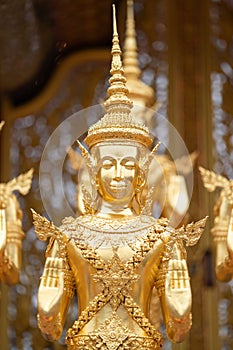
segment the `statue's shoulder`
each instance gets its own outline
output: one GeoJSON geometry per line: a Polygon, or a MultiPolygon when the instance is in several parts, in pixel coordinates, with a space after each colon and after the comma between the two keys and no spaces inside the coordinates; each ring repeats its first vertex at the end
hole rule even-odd
{"type": "Polygon", "coordinates": [[[82,215],[75,217],[67,217],[62,220],[62,224],[59,228],[59,230],[69,238],[74,238],[78,236],[85,231],[86,228],[92,226],[93,216],[93,215],[88,214],[86,215],[82,215]]]}
{"type": "Polygon", "coordinates": [[[91,214],[83,215],[76,218],[65,218],[62,223],[59,229],[70,239],[74,240],[76,242],[82,240],[88,242],[98,242],[100,245],[100,240],[107,244],[106,242],[116,242],[124,240],[124,242],[130,243],[139,240],[143,237],[146,237],[149,232],[157,232],[158,236],[166,231],[166,228],[168,224],[167,220],[163,219],[155,219],[154,217],[147,215],[140,215],[129,218],[124,218],[120,219],[114,218],[106,218],[91,214]]]}
{"type": "Polygon", "coordinates": [[[73,225],[77,219],[78,218],[71,217],[73,216],[68,216],[70,217],[65,217],[62,221],[62,225],[59,227],[66,227],[70,225],[73,225]]]}
{"type": "Polygon", "coordinates": [[[166,244],[170,242],[176,234],[175,229],[170,226],[169,224],[169,220],[166,218],[155,218],[152,216],[146,215],[142,215],[141,217],[141,221],[146,223],[147,221],[147,238],[152,239],[152,241],[156,238],[156,239],[160,239],[166,244]]]}
{"type": "Polygon", "coordinates": [[[151,226],[153,226],[154,230],[158,232],[165,232],[168,236],[171,229],[171,228],[169,225],[169,221],[168,219],[163,217],[159,218],[156,218],[152,216],[146,215],[141,215],[141,220],[150,223],[151,226]]]}
{"type": "Polygon", "coordinates": [[[69,216],[71,217],[65,217],[62,221],[62,223],[60,227],[59,225],[59,230],[68,237],[70,237],[71,234],[78,230],[79,224],[79,217],[73,217],[69,216]]]}

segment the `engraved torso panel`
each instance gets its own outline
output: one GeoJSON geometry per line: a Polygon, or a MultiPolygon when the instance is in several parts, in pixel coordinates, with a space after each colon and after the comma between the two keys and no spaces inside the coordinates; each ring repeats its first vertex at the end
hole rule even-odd
{"type": "Polygon", "coordinates": [[[104,292],[111,294],[111,297],[105,305],[94,315],[89,323],[82,328],[82,333],[88,334],[101,326],[105,320],[109,318],[113,312],[135,333],[141,336],[145,336],[145,333],[132,318],[122,304],[125,295],[130,295],[143,312],[146,317],[148,317],[150,299],[157,271],[164,249],[164,228],[159,227],[161,232],[155,232],[156,228],[156,221],[153,217],[143,215],[130,219],[115,220],[105,219],[91,215],[87,215],[76,219],[67,218],[61,229],[69,239],[67,248],[69,263],[74,274],[77,288],[79,303],[79,314],[88,307],[92,300],[104,292]],[[153,242],[149,242],[148,233],[151,229],[154,235],[153,242]],[[139,253],[142,245],[145,251],[142,258],[139,253]]]}

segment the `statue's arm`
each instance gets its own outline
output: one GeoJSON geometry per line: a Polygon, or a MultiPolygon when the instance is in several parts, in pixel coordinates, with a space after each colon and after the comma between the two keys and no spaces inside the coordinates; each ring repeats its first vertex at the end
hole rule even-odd
{"type": "Polygon", "coordinates": [[[26,195],[30,190],[33,173],[33,169],[31,169],[24,174],[22,174],[5,184],[0,184],[0,279],[5,283],[9,285],[18,284],[21,266],[22,245],[22,241],[25,235],[22,229],[22,213],[17,199],[13,192],[13,191],[18,190],[21,194],[26,195]]]}
{"type": "Polygon", "coordinates": [[[57,241],[53,241],[52,246],[47,254],[44,270],[40,282],[38,293],[38,325],[45,338],[52,341],[57,339],[61,336],[66,316],[70,301],[74,293],[74,280],[72,272],[66,259],[59,257],[59,249],[57,241]]]}
{"type": "Polygon", "coordinates": [[[166,199],[165,203],[164,214],[163,212],[164,217],[169,217],[170,225],[174,227],[180,226],[181,224],[185,223],[186,219],[186,215],[189,205],[189,199],[187,190],[186,183],[184,176],[176,174],[171,174],[168,178],[168,184],[166,190],[166,199]]]}
{"type": "Polygon", "coordinates": [[[232,217],[232,180],[229,180],[223,176],[212,171],[210,171],[202,167],[199,167],[205,188],[210,192],[213,192],[218,187],[222,189],[219,197],[215,206],[214,215],[215,215],[214,226],[211,231],[213,235],[216,248],[215,270],[217,279],[221,281],[227,282],[232,279],[233,275],[233,232],[230,218],[232,217]]]}
{"type": "Polygon", "coordinates": [[[227,282],[231,280],[233,275],[233,238],[232,215],[231,206],[225,196],[222,196],[219,207],[219,211],[216,214],[214,225],[212,229],[212,233],[214,237],[215,246],[216,248],[216,257],[215,268],[217,279],[224,282],[227,282]]]}
{"type": "Polygon", "coordinates": [[[38,296],[38,324],[44,336],[49,340],[57,340],[61,335],[66,315],[69,305],[69,303],[74,293],[74,277],[68,261],[67,246],[67,237],[51,222],[34,211],[32,209],[33,221],[35,228],[35,232],[40,240],[45,241],[50,237],[50,242],[47,249],[45,266],[39,287],[38,296]]]}
{"type": "Polygon", "coordinates": [[[172,256],[168,263],[162,272],[163,280],[162,290],[159,293],[164,320],[168,337],[174,342],[181,342],[183,341],[191,326],[191,309],[192,301],[191,290],[185,252],[181,245],[176,243],[173,247],[172,256]]]}
{"type": "Polygon", "coordinates": [[[0,222],[1,220],[0,241],[1,239],[0,250],[0,279],[8,285],[18,284],[21,266],[22,245],[22,241],[24,237],[24,233],[22,229],[22,212],[20,208],[19,204],[14,194],[10,194],[7,199],[7,203],[6,207],[2,208],[0,213],[1,217],[0,222]]]}

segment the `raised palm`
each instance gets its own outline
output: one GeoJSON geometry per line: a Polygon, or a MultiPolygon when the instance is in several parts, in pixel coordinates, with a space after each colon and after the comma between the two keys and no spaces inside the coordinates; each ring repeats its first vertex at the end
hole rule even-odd
{"type": "Polygon", "coordinates": [[[188,272],[187,265],[185,259],[170,259],[168,266],[168,271],[166,276],[165,289],[166,299],[166,303],[169,308],[171,313],[175,318],[179,318],[189,314],[190,310],[191,302],[191,291],[188,272]]]}
{"type": "Polygon", "coordinates": [[[60,258],[54,258],[50,257],[47,258],[43,274],[41,278],[41,282],[39,287],[38,296],[38,307],[41,315],[47,318],[58,314],[63,293],[64,283],[63,260],[60,258]]]}

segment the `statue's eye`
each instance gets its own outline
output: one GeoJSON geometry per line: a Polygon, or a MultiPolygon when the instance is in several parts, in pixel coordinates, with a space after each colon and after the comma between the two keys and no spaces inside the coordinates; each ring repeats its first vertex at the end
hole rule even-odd
{"type": "Polygon", "coordinates": [[[102,164],[102,168],[108,170],[109,169],[114,165],[112,161],[108,160],[105,160],[102,164]]]}
{"type": "Polygon", "coordinates": [[[132,161],[127,161],[124,163],[124,167],[128,170],[131,170],[135,169],[136,165],[136,163],[132,161]]]}

